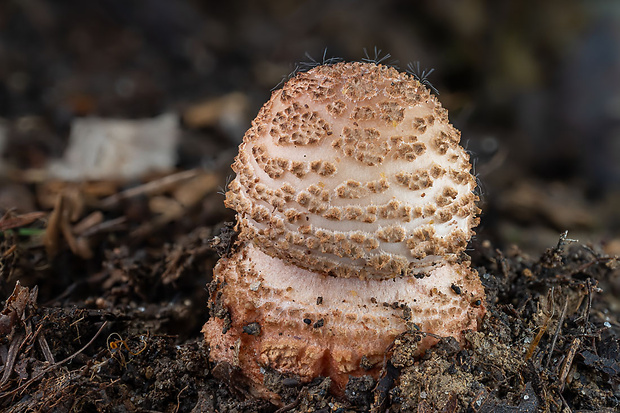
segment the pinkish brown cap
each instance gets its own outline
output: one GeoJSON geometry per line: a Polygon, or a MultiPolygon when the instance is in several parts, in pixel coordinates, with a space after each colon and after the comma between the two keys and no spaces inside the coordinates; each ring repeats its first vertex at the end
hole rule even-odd
{"type": "Polygon", "coordinates": [[[476,182],[470,171],[469,156],[459,144],[460,132],[449,123],[447,112],[433,95],[416,79],[391,67],[369,63],[354,62],[319,66],[290,80],[265,104],[245,135],[233,168],[237,174],[227,194],[226,205],[238,211],[238,227],[241,239],[250,241],[267,254],[312,271],[340,277],[383,279],[429,271],[436,262],[456,262],[473,234],[472,228],[478,223],[475,190],[476,182]]]}

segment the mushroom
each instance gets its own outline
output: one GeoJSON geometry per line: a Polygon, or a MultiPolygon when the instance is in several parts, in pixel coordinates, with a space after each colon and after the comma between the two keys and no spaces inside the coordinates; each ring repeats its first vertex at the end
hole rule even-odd
{"type": "Polygon", "coordinates": [[[464,251],[478,221],[475,188],[468,155],[459,144],[461,133],[449,123],[447,111],[420,81],[391,67],[373,63],[352,62],[318,66],[289,80],[262,108],[245,135],[233,167],[236,175],[226,195],[226,206],[237,210],[238,239],[231,253],[216,264],[211,290],[212,316],[203,329],[212,360],[239,368],[251,391],[260,396],[277,398],[264,383],[265,373],[271,369],[307,382],[318,376],[331,377],[333,393],[341,396],[350,376],[379,375],[386,350],[398,335],[414,327],[428,334],[418,344],[417,355],[437,343],[437,336],[452,336],[463,343],[465,329],[476,329],[485,312],[483,288],[464,251]]]}

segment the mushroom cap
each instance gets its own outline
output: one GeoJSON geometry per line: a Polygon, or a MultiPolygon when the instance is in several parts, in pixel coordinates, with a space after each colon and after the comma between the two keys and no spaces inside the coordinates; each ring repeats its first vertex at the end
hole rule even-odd
{"type": "Polygon", "coordinates": [[[245,135],[233,167],[237,175],[229,187],[225,204],[237,211],[240,239],[253,241],[266,254],[284,259],[302,268],[335,276],[382,279],[426,272],[437,262],[456,261],[464,250],[478,222],[475,189],[476,181],[470,172],[469,156],[459,144],[461,133],[449,123],[447,112],[433,95],[416,79],[391,67],[378,64],[354,62],[320,66],[292,78],[265,103],[245,135]]]}
{"type": "MultiPolygon", "coordinates": [[[[333,382],[332,391],[336,394],[343,394],[349,376],[371,375],[377,379],[383,364],[386,350],[398,335],[407,330],[407,321],[421,330],[441,336],[452,336],[463,343],[463,330],[476,328],[484,313],[484,290],[476,273],[464,264],[443,264],[433,269],[429,277],[406,277],[382,280],[352,278],[341,279],[311,272],[267,255],[251,243],[242,243],[231,257],[220,259],[214,271],[216,287],[212,294],[215,307],[228,310],[228,321],[213,316],[203,328],[211,359],[238,367],[255,393],[261,396],[274,397],[263,384],[265,368],[272,368],[282,373],[292,374],[307,382],[318,376],[330,377],[333,382]]],[[[436,338],[427,335],[418,344],[417,351],[420,355],[437,342],[436,338]]]]}

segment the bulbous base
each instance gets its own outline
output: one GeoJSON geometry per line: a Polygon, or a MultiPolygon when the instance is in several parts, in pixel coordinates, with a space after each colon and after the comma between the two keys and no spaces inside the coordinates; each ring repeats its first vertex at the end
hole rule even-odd
{"type": "MultiPolygon", "coordinates": [[[[464,330],[476,329],[484,313],[484,291],[476,272],[463,264],[446,264],[435,268],[424,278],[399,278],[384,280],[362,280],[355,278],[337,278],[313,273],[267,255],[251,244],[245,243],[240,245],[232,256],[220,259],[214,271],[215,289],[212,293],[212,316],[202,329],[210,349],[210,358],[215,362],[226,362],[238,368],[248,380],[252,391],[259,396],[272,398],[276,396],[264,386],[265,367],[282,373],[296,375],[305,383],[319,376],[331,377],[333,394],[342,395],[350,376],[370,375],[377,378],[381,368],[385,352],[396,337],[414,325],[422,331],[441,336],[453,336],[462,343],[464,330]]],[[[438,341],[427,335],[418,345],[420,355],[438,341]]]]}

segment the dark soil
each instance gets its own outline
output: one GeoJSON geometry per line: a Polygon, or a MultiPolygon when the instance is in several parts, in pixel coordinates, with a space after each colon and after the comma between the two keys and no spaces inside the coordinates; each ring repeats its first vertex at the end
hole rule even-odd
{"type": "MultiPolygon", "coordinates": [[[[336,400],[327,393],[329,379],[318,379],[306,386],[291,377],[270,376],[269,387],[281,394],[286,404],[280,411],[438,411],[511,412],[564,411],[616,411],[620,406],[620,325],[613,294],[618,279],[611,276],[619,264],[616,260],[581,244],[568,244],[563,240],[535,260],[514,249],[504,254],[486,242],[474,246],[473,259],[487,290],[488,312],[480,332],[469,332],[465,349],[449,337],[417,361],[411,356],[422,333],[413,330],[400,336],[386,355],[384,371],[378,382],[367,376],[349,382],[344,400],[336,400]]],[[[183,251],[184,259],[171,260],[170,246],[146,254],[141,247],[132,252],[121,245],[104,248],[102,270],[86,277],[87,287],[76,281],[58,297],[42,305],[37,303],[37,288],[17,287],[5,304],[0,320],[3,337],[0,347],[3,365],[1,402],[6,411],[255,411],[274,412],[278,407],[250,397],[236,378],[237,371],[212,368],[198,329],[207,318],[204,286],[217,255],[210,243],[214,228],[198,228],[176,246],[183,251]],[[161,280],[173,261],[179,277],[167,287],[161,280]],[[79,299],[79,289],[98,290],[96,298],[79,299]]],[[[4,239],[3,256],[16,244],[15,254],[23,248],[18,240],[4,239]]]]}
{"type": "Polygon", "coordinates": [[[586,86],[564,81],[580,61],[578,43],[573,41],[595,25],[584,20],[578,1],[522,2],[518,14],[503,1],[480,12],[479,27],[462,25],[460,8],[421,4],[419,9],[398,0],[356,7],[348,2],[324,2],[321,14],[290,2],[222,2],[216,7],[193,1],[32,1],[0,3],[0,151],[6,137],[0,172],[0,411],[13,412],[287,412],[553,412],[620,411],[620,265],[614,255],[620,253],[618,169],[607,133],[618,125],[601,120],[599,130],[589,126],[601,119],[594,109],[582,117],[571,116],[583,92],[612,93],[611,83],[598,89],[597,57],[586,54],[589,66],[586,86]],[[468,251],[486,289],[488,313],[479,332],[468,332],[465,348],[447,338],[420,359],[411,357],[423,332],[411,331],[398,337],[386,355],[380,380],[364,377],[350,381],[344,400],[328,395],[329,380],[320,378],[309,384],[271,372],[267,385],[282,396],[283,407],[249,397],[236,370],[211,364],[199,330],[208,318],[207,289],[215,263],[234,241],[233,212],[224,208],[222,194],[235,150],[245,129],[273,86],[290,72],[307,50],[319,60],[325,47],[349,60],[363,57],[362,46],[371,49],[377,43],[404,60],[412,49],[438,65],[434,80],[453,120],[477,156],[476,169],[482,184],[482,222],[468,251]],[[154,116],[169,110],[183,117],[176,170],[124,182],[108,180],[62,183],[40,174],[48,160],[62,156],[72,122],[82,116],[137,118],[154,116]],[[513,76],[529,72],[515,63],[514,73],[491,59],[515,48],[515,62],[531,62],[532,79],[513,76]],[[192,121],[186,115],[206,100],[219,115],[212,121],[192,121]],[[242,103],[230,116],[218,98],[239,91],[242,103]],[[531,104],[542,101],[553,102],[543,114],[544,121],[536,121],[531,104]],[[162,205],[183,205],[181,212],[169,215],[162,205]],[[537,40],[526,34],[538,26],[537,40]]]}

